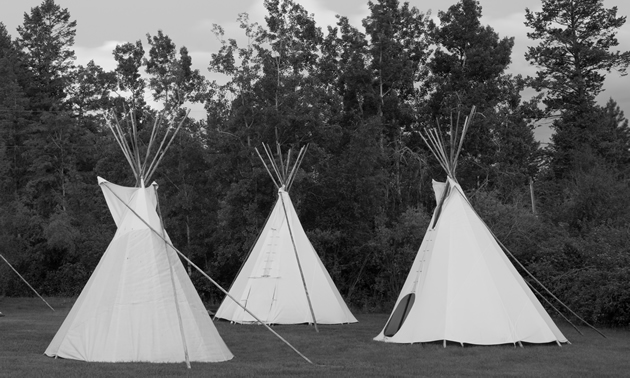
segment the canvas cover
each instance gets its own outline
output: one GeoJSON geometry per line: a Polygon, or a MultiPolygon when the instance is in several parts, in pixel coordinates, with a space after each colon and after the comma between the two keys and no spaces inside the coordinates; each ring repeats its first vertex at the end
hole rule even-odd
{"type": "MultiPolygon", "coordinates": [[[[317,324],[336,324],[357,322],[345,303],[328,273],[304,232],[288,193],[280,188],[279,197],[267,222],[248,258],[234,282],[229,292],[237,300],[263,322],[270,324],[290,324],[313,323],[289,230],[290,225],[317,324]]],[[[238,323],[252,323],[256,320],[235,303],[226,297],[216,313],[216,317],[238,323]]]]}
{"type": "Polygon", "coordinates": [[[523,342],[534,343],[563,342],[567,341],[505,254],[491,233],[469,203],[458,183],[449,178],[447,184],[435,183],[434,189],[438,202],[444,190],[448,190],[444,204],[437,207],[432,220],[387,324],[375,340],[389,342],[404,343],[428,342],[442,340],[483,345],[523,342]]]}
{"type": "MultiPolygon", "coordinates": [[[[162,227],[156,209],[156,184],[146,188],[128,188],[112,184],[100,178],[99,183],[118,228],[116,234],[65,320],[45,352],[49,356],[89,361],[112,362],[142,361],[149,362],[184,362],[186,351],[190,361],[215,362],[228,360],[233,357],[218,333],[174,249],[169,246],[144,223],[139,218],[144,219],[153,229],[161,231],[162,227]]],[[[164,231],[164,237],[170,241],[164,231]]]]}

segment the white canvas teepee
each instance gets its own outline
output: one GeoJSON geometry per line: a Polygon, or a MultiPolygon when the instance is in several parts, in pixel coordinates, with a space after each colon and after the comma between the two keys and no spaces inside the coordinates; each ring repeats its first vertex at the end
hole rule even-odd
{"type": "MultiPolygon", "coordinates": [[[[233,357],[221,338],[185,270],[164,229],[160,218],[156,184],[144,187],[182,123],[175,129],[169,129],[152,157],[151,151],[155,136],[151,137],[145,160],[141,159],[137,143],[136,127],[131,113],[132,126],[131,145],[126,140],[120,124],[116,121],[111,127],[135,174],[139,187],[121,187],[99,177],[99,183],[117,227],[116,234],[65,320],[45,352],[46,355],[88,361],[111,362],[141,361],[148,362],[187,362],[215,362],[228,360],[233,357]]],[[[160,120],[156,120],[153,130],[156,134],[160,120]]]]}
{"type": "MultiPolygon", "coordinates": [[[[448,174],[446,183],[433,182],[437,205],[430,224],[389,320],[375,340],[398,343],[445,341],[483,345],[526,342],[531,343],[568,342],[509,260],[493,235],[471,206],[455,178],[457,160],[465,134],[474,114],[474,108],[462,129],[459,145],[447,152],[444,141],[434,129],[424,139],[448,174]]],[[[451,127],[451,147],[457,139],[458,130],[451,127]]]]}
{"type": "MultiPolygon", "coordinates": [[[[288,193],[298,167],[306,149],[301,149],[293,167],[289,172],[290,154],[286,164],[275,164],[268,147],[264,146],[272,168],[277,176],[277,182],[266,164],[267,169],[278,189],[278,199],[255,245],[229,291],[230,295],[264,322],[270,324],[298,324],[302,323],[323,324],[337,324],[357,322],[345,303],[328,273],[306,235],[301,225],[288,193]]],[[[234,302],[226,298],[217,311],[216,317],[238,323],[251,323],[255,320],[234,302]]]]}

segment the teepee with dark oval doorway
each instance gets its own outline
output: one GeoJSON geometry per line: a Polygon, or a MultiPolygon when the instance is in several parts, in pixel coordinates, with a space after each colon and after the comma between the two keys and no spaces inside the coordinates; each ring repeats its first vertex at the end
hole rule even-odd
{"type": "Polygon", "coordinates": [[[491,232],[472,207],[455,177],[458,159],[466,133],[474,115],[474,107],[461,130],[451,125],[449,146],[442,138],[438,130],[429,130],[423,138],[448,175],[445,183],[432,181],[437,205],[417,255],[387,323],[375,340],[396,343],[412,343],[442,341],[484,345],[527,342],[531,343],[568,342],[508,258],[491,232]]]}

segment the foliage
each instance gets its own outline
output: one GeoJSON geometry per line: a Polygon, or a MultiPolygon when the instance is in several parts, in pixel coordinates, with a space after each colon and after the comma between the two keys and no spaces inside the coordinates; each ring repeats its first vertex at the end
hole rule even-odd
{"type": "Polygon", "coordinates": [[[617,7],[605,8],[601,0],[576,1],[572,0],[553,1],[544,0],[541,12],[533,12],[527,9],[525,25],[534,30],[527,35],[540,43],[529,48],[525,58],[538,68],[536,76],[530,79],[530,85],[537,91],[542,93],[547,115],[560,116],[553,123],[554,134],[549,152],[552,179],[565,179],[582,165],[581,159],[592,160],[622,158],[615,165],[627,160],[627,154],[607,156],[608,152],[604,145],[616,144],[618,151],[628,151],[627,125],[620,120],[614,121],[615,103],[610,103],[603,109],[595,104],[595,98],[602,90],[605,74],[615,70],[624,75],[630,62],[630,52],[612,51],[619,43],[616,36],[619,28],[626,23],[626,16],[617,17],[617,7]],[[613,122],[601,122],[604,114],[613,122]]]}
{"type": "Polygon", "coordinates": [[[521,103],[521,92],[525,86],[522,77],[505,74],[510,64],[514,37],[501,37],[489,26],[481,25],[482,8],[477,0],[461,0],[444,12],[438,12],[440,24],[432,27],[432,36],[438,47],[428,64],[431,74],[425,84],[428,88],[429,96],[422,108],[424,115],[422,122],[426,126],[457,124],[461,125],[472,107],[476,107],[477,115],[466,137],[466,143],[462,149],[458,179],[466,187],[487,185],[492,189],[500,189],[505,197],[509,197],[512,191],[526,184],[529,178],[537,172],[536,162],[538,145],[533,136],[533,127],[527,123],[528,106],[521,103]]]}
{"type": "Polygon", "coordinates": [[[539,68],[536,76],[532,81],[532,85],[537,91],[546,90],[545,103],[550,111],[571,109],[592,104],[595,98],[601,91],[605,77],[604,73],[615,69],[624,74],[630,62],[630,52],[610,51],[619,44],[616,37],[617,31],[626,21],[626,17],[617,17],[617,7],[605,8],[602,0],[542,0],[542,11],[536,13],[526,8],[525,25],[533,29],[528,35],[529,39],[540,40],[540,44],[528,48],[525,58],[539,68]]]}
{"type": "MultiPolygon", "coordinates": [[[[627,325],[630,320],[630,287],[628,283],[628,267],[630,263],[630,246],[627,221],[619,225],[612,224],[597,226],[586,235],[572,234],[569,227],[559,226],[542,222],[525,207],[517,205],[507,205],[500,202],[495,195],[479,192],[472,196],[474,207],[500,240],[504,241],[506,246],[513,254],[530,272],[567,305],[587,321],[596,324],[605,324],[615,326],[627,325]]],[[[517,270],[540,291],[545,292],[526,272],[517,265],[517,270]]],[[[548,295],[544,295],[555,307],[560,308],[565,316],[574,318],[548,295]]],[[[606,211],[607,205],[594,204],[593,208],[597,208],[606,211]]],[[[556,311],[543,302],[549,313],[552,314],[556,311]]],[[[614,219],[628,219],[626,216],[614,219]]]]}
{"type": "Polygon", "coordinates": [[[609,165],[610,169],[620,172],[627,172],[627,164],[630,160],[630,130],[626,119],[615,102],[611,99],[605,107],[596,106],[578,111],[568,111],[559,119],[554,122],[553,127],[557,132],[551,138],[552,143],[546,152],[550,156],[549,174],[556,179],[566,178],[575,171],[588,170],[597,163],[609,165]]]}
{"type": "Polygon", "coordinates": [[[67,9],[63,9],[52,0],[44,0],[41,5],[32,8],[30,14],[24,13],[24,25],[17,28],[20,37],[17,41],[18,45],[25,53],[25,61],[30,77],[30,82],[26,89],[28,93],[33,99],[35,108],[44,110],[61,109],[71,77],[75,56],[72,47],[76,33],[76,21],[70,21],[70,14],[67,9]]]}
{"type": "Polygon", "coordinates": [[[116,79],[119,91],[126,91],[130,92],[130,97],[131,108],[142,108],[145,103],[143,96],[146,85],[146,80],[141,76],[140,69],[142,65],[142,60],[145,53],[141,41],[136,41],[135,44],[128,42],[121,45],[117,45],[113,51],[113,56],[117,63],[117,68],[115,69],[116,79]]]}
{"type": "MultiPolygon", "coordinates": [[[[68,10],[48,0],[27,13],[15,39],[0,25],[0,250],[39,291],[53,295],[75,295],[82,289],[116,230],[95,180],[98,175],[125,186],[135,184],[129,168],[106,124],[106,116],[136,117],[141,151],[145,151],[158,108],[181,120],[190,104],[205,104],[205,119],[187,119],[154,177],[159,184],[160,212],[173,243],[191,260],[228,288],[265,222],[277,194],[254,149],[262,143],[280,143],[283,153],[310,145],[290,193],[304,228],[347,303],[367,311],[388,311],[398,295],[435,206],[430,180],[445,177],[422,143],[419,131],[439,124],[447,141],[446,124],[459,124],[474,105],[478,111],[462,149],[458,178],[478,213],[501,240],[528,271],[589,320],[619,326],[629,325],[627,220],[630,213],[630,133],[627,119],[613,98],[604,107],[593,103],[606,73],[614,69],[625,72],[629,53],[611,51],[617,45],[616,30],[626,21],[599,1],[543,0],[542,12],[527,11],[526,21],[539,45],[531,48],[526,57],[540,69],[535,79],[508,74],[514,38],[500,37],[490,25],[481,24],[482,8],[477,0],[461,0],[439,13],[437,23],[416,8],[396,0],[368,1],[369,13],[357,28],[345,16],[323,29],[308,10],[294,0],[265,0],[266,17],[260,25],[244,14],[237,16],[243,37],[229,36],[216,24],[213,30],[220,43],[207,68],[224,79],[210,83],[193,67],[190,52],[161,31],[147,34],[144,41],[121,43],[112,52],[117,67],[109,72],[93,62],[76,67],[72,50],[77,27],[68,10]],[[551,146],[542,150],[534,138],[534,121],[553,112],[557,115],[551,146]],[[542,92],[525,103],[520,96],[528,84],[542,92]],[[535,195],[536,214],[532,214],[530,182],[535,195]],[[537,107],[543,98],[547,109],[537,107]]],[[[0,271],[0,295],[31,295],[17,277],[4,267],[0,271]]],[[[204,299],[216,304],[224,295],[191,269],[191,278],[204,299]]]]}
{"type": "Polygon", "coordinates": [[[606,324],[614,326],[626,326],[630,318],[629,305],[630,287],[628,283],[628,263],[630,258],[627,228],[616,228],[608,226],[600,226],[584,238],[561,235],[556,245],[558,249],[550,250],[532,265],[533,273],[542,276],[545,284],[553,293],[562,298],[565,303],[587,321],[597,324],[606,324]]]}
{"type": "MultiPolygon", "coordinates": [[[[150,75],[149,86],[152,90],[154,100],[163,101],[166,109],[178,108],[187,102],[198,102],[200,93],[205,90],[205,80],[198,71],[192,69],[192,60],[186,47],[179,48],[179,60],[176,55],[176,45],[160,29],[155,37],[147,33],[147,41],[150,46],[148,59],[143,60],[146,72],[150,75]]],[[[138,75],[134,71],[134,79],[138,75]]]]}

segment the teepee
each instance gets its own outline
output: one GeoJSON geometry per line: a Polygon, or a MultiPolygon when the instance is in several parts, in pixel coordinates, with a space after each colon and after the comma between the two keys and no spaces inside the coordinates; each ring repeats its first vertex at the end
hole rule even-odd
{"type": "MultiPolygon", "coordinates": [[[[242,305],[267,324],[298,324],[302,323],[317,324],[337,324],[357,322],[345,303],[302,227],[288,192],[305,153],[304,147],[300,150],[292,168],[290,164],[291,154],[290,150],[285,164],[278,144],[279,165],[275,162],[268,146],[262,145],[270,162],[271,170],[260,153],[258,154],[278,190],[278,199],[258,239],[236,278],[229,292],[242,305]],[[275,178],[271,171],[275,171],[275,178]]],[[[218,309],[215,317],[238,323],[253,323],[254,319],[233,301],[226,298],[218,309]]]]}
{"type": "Polygon", "coordinates": [[[134,115],[130,113],[131,131],[129,137],[115,117],[109,125],[134,173],[137,183],[137,187],[124,187],[113,184],[99,177],[98,181],[117,227],[114,237],[68,315],[45,352],[47,356],[99,362],[186,362],[190,368],[190,361],[203,362],[216,362],[228,360],[233,357],[217,331],[167,235],[160,217],[156,183],[145,186],[186,118],[182,118],[177,127],[167,127],[161,143],[157,142],[159,127],[164,123],[162,117],[157,117],[145,152],[141,154],[134,115]]]}
{"type": "Polygon", "coordinates": [[[527,342],[531,343],[568,342],[509,260],[491,232],[472,207],[455,177],[458,157],[469,125],[474,115],[474,107],[461,130],[451,124],[450,137],[450,152],[437,129],[430,130],[423,138],[446,172],[447,178],[445,183],[432,182],[437,205],[422,243],[387,323],[375,340],[396,343],[411,343],[441,341],[486,345],[527,342]]]}

